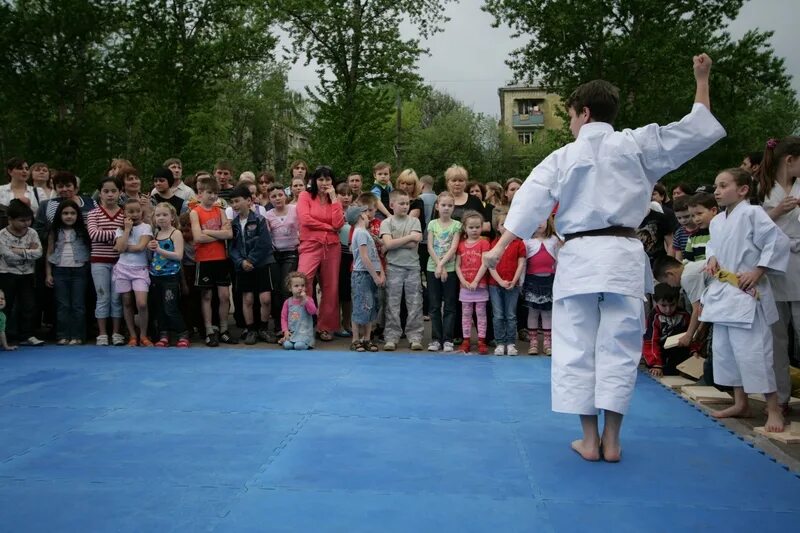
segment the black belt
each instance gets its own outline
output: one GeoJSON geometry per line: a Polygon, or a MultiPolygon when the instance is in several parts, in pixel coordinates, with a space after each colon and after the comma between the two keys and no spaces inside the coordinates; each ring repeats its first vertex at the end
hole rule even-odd
{"type": "Polygon", "coordinates": [[[569,234],[565,234],[564,239],[565,242],[577,238],[583,237],[606,236],[610,236],[630,238],[638,238],[635,229],[621,226],[613,226],[604,228],[573,233],[569,234]]]}

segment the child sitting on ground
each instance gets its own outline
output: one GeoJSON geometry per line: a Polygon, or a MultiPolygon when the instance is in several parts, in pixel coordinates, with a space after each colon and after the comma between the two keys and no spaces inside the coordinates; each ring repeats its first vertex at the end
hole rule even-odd
{"type": "Polygon", "coordinates": [[[690,321],[690,314],[678,308],[679,290],[665,283],[659,283],[654,290],[655,311],[651,325],[652,331],[652,343],[649,350],[645,351],[644,356],[652,376],[677,375],[677,365],[688,359],[689,351],[686,347],[665,348],[665,342],[670,337],[684,332],[688,329],[690,321]]]}

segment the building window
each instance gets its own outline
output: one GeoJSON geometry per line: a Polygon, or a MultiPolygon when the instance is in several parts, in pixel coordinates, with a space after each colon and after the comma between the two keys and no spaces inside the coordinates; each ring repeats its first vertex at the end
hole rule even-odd
{"type": "Polygon", "coordinates": [[[541,101],[532,99],[519,99],[521,100],[516,100],[517,104],[518,112],[521,115],[535,114],[541,113],[540,107],[541,101]]]}
{"type": "Polygon", "coordinates": [[[533,136],[534,135],[530,132],[524,132],[518,134],[518,139],[520,143],[525,144],[531,144],[533,136]]]}

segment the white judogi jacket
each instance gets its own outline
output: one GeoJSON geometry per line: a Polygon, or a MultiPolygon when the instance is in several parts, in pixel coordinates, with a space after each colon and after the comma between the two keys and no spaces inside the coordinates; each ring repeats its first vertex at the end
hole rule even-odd
{"type": "MultiPolygon", "coordinates": [[[[789,239],[761,208],[741,201],[729,215],[724,211],[715,216],[709,227],[711,238],[706,247],[706,258],[715,257],[721,269],[737,274],[751,271],[760,266],[774,272],[785,272],[789,261],[789,239]]],[[[759,295],[757,299],[729,283],[713,280],[701,299],[703,310],[699,320],[732,327],[751,328],[754,322],[757,306],[761,306],[767,325],[778,321],[777,308],[768,276],[762,276],[757,286],[759,295]]]]}
{"type": "MultiPolygon", "coordinates": [[[[725,130],[705,106],[696,103],[689,114],[680,121],[664,126],[653,124],[633,130],[614,131],[610,124],[599,122],[586,123],[580,130],[576,140],[551,154],[536,166],[515,195],[505,223],[505,228],[521,238],[528,238],[551,213],[555,203],[560,202],[555,224],[557,232],[562,235],[617,226],[637,228],[649,210],[652,187],[659,179],[706,149],[725,136],[725,130]]],[[[641,298],[652,285],[649,262],[639,239],[601,236],[569,240],[559,251],[559,267],[554,286],[554,300],[578,294],[609,292],[641,298]]]]}
{"type": "MultiPolygon", "coordinates": [[[[768,274],[776,301],[800,301],[800,219],[800,208],[796,207],[790,211],[780,216],[774,222],[790,240],[790,253],[788,265],[784,273],[770,271],[768,274]]],[[[777,206],[787,196],[782,186],[777,183],[765,198],[763,207],[767,212],[777,206]]],[[[796,198],[800,198],[800,180],[795,179],[789,194],[796,198]]]]}

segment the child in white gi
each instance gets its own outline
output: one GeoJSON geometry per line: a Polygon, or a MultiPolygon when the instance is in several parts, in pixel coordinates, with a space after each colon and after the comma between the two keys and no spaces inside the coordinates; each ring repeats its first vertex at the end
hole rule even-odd
{"type": "Polygon", "coordinates": [[[738,167],[722,171],[717,177],[715,195],[718,203],[725,206],[725,210],[713,219],[710,226],[711,239],[707,246],[707,272],[716,277],[703,295],[701,321],[714,323],[713,350],[714,381],[718,384],[734,387],[734,406],[711,413],[718,418],[746,416],[748,411],[747,393],[762,393],[766,397],[768,417],[765,427],[767,431],[779,432],[784,430],[784,420],[778,402],[773,364],[773,342],[770,326],[778,320],[777,308],[766,272],[785,272],[789,261],[789,240],[762,208],[749,203],[751,177],[748,172],[738,167]]]}
{"type": "Polygon", "coordinates": [[[785,274],[768,275],[775,296],[779,319],[772,327],[773,336],[774,362],[778,399],[784,413],[788,412],[788,403],[791,393],[789,346],[789,328],[793,327],[795,339],[800,339],[800,252],[800,209],[798,205],[800,198],[800,149],[800,136],[790,136],[781,140],[771,139],[767,142],[763,160],[757,172],[759,179],[759,199],[768,215],[789,238],[791,245],[789,263],[785,274]]]}
{"type": "Polygon", "coordinates": [[[556,230],[565,237],[553,290],[553,322],[558,324],[553,336],[552,381],[552,409],[580,415],[584,438],[573,442],[571,447],[587,460],[619,461],[621,453],[619,437],[623,416],[630,403],[640,358],[644,328],[644,294],[652,285],[648,259],[634,229],[648,213],[652,188],[661,176],[674,170],[724,136],[724,130],[710,112],[709,81],[711,59],[703,53],[693,59],[696,82],[695,106],[681,121],[663,127],[653,124],[634,130],[614,131],[612,125],[619,106],[618,89],[600,79],[580,86],[567,101],[571,130],[577,140],[552,153],[535,168],[514,197],[505,225],[508,230],[484,259],[489,267],[494,267],[508,244],[516,237],[529,237],[550,214],[557,201],[556,230]],[[606,415],[601,441],[597,414],[602,409],[606,415]]]}

